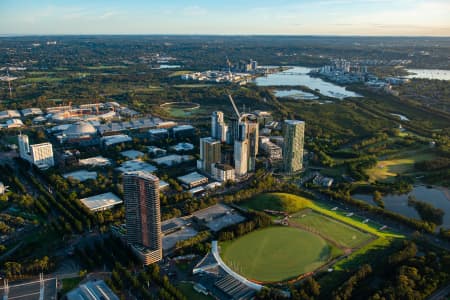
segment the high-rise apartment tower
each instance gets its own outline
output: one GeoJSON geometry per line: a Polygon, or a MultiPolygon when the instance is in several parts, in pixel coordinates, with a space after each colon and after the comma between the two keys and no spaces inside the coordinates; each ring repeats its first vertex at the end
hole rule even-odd
{"type": "Polygon", "coordinates": [[[291,174],[300,171],[303,167],[303,161],[304,139],[305,122],[297,120],[285,120],[283,126],[284,143],[283,150],[283,158],[284,172],[291,174]]]}
{"type": "Polygon", "coordinates": [[[123,179],[124,194],[126,225],[126,238],[128,243],[138,250],[140,256],[145,264],[149,264],[162,260],[162,241],[159,192],[159,178],[147,172],[141,171],[134,172],[129,172],[124,174],[123,179]]]}

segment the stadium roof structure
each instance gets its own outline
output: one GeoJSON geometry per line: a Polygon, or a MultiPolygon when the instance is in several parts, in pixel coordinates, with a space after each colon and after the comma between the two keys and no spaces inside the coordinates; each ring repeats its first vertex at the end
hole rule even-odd
{"type": "Polygon", "coordinates": [[[97,134],[97,130],[93,125],[88,122],[86,122],[81,121],[73,124],[68,127],[64,132],[66,136],[70,137],[74,136],[75,137],[87,135],[93,135],[97,134]]]}
{"type": "Polygon", "coordinates": [[[102,194],[81,199],[80,200],[82,203],[92,211],[100,211],[104,210],[109,209],[119,204],[123,203],[123,202],[119,197],[114,194],[110,192],[102,194]]]}
{"type": "Polygon", "coordinates": [[[119,300],[119,298],[107,285],[103,280],[98,280],[96,281],[90,281],[86,283],[81,285],[75,289],[69,292],[66,296],[68,300],[75,300],[94,299],[117,300],[119,300]]]}

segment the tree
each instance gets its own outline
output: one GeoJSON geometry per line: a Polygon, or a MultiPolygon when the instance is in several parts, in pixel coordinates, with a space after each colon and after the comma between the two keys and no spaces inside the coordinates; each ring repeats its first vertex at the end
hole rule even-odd
{"type": "Polygon", "coordinates": [[[377,190],[375,190],[373,194],[373,200],[379,207],[384,208],[384,203],[382,199],[382,193],[377,190]]]}
{"type": "Polygon", "coordinates": [[[16,276],[21,274],[22,265],[20,263],[14,262],[6,262],[5,265],[5,269],[6,277],[8,278],[12,278],[16,276]]]}

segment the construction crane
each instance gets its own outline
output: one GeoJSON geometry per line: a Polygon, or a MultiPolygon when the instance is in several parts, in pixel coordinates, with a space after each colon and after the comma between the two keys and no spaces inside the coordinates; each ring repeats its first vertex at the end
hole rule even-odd
{"type": "Polygon", "coordinates": [[[6,69],[7,73],[7,77],[9,92],[10,98],[12,98],[12,90],[11,79],[9,75],[9,68],[6,69]]]}
{"type": "Polygon", "coordinates": [[[228,67],[228,72],[231,80],[232,76],[231,67],[231,63],[227,55],[226,58],[226,59],[228,67]]]}
{"type": "Polygon", "coordinates": [[[233,98],[232,98],[231,94],[228,94],[228,97],[231,103],[236,114],[239,120],[241,117],[241,115],[235,103],[233,98]]]}

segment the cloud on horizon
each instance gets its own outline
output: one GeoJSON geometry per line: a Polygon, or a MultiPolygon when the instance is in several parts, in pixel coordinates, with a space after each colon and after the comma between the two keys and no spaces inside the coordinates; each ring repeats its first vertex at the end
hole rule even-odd
{"type": "Polygon", "coordinates": [[[244,1],[230,0],[222,4],[206,0],[190,1],[174,0],[158,3],[141,0],[120,1],[116,0],[77,1],[59,0],[1,0],[0,5],[0,34],[152,34],[156,33],[169,34],[275,34],[376,35],[439,35],[450,36],[450,1],[440,0],[319,0],[280,0],[275,2],[267,0],[252,0],[244,1]]]}

